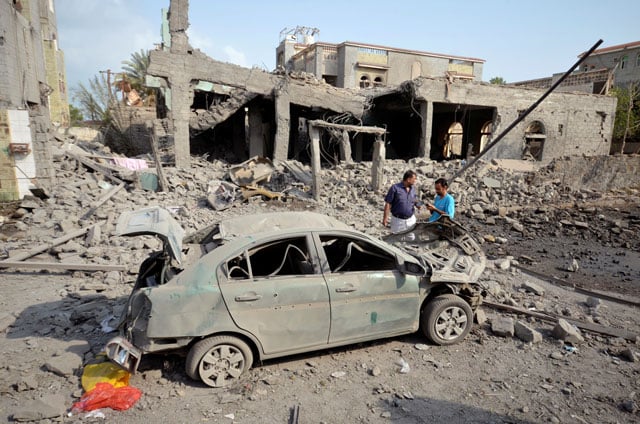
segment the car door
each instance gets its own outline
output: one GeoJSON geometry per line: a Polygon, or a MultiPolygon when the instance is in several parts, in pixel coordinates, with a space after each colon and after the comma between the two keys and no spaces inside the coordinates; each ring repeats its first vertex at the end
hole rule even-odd
{"type": "Polygon", "coordinates": [[[398,263],[395,253],[363,238],[325,233],[316,233],[314,239],[319,248],[319,254],[329,292],[331,307],[331,328],[329,338],[330,343],[371,339],[380,336],[399,334],[417,330],[419,321],[419,276],[405,274],[398,270],[398,263]]]}
{"type": "Polygon", "coordinates": [[[237,326],[253,334],[261,343],[264,353],[268,355],[320,347],[327,344],[330,324],[330,308],[327,286],[319,267],[318,258],[310,253],[309,245],[311,238],[307,233],[262,241],[231,257],[223,264],[225,277],[219,284],[228,310],[237,326]]]}

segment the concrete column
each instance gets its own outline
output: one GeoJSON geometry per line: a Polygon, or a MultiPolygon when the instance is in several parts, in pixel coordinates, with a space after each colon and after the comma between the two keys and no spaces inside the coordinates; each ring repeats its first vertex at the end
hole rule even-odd
{"type": "Polygon", "coordinates": [[[378,135],[374,144],[374,148],[372,160],[372,189],[377,192],[381,191],[383,189],[384,179],[384,166],[386,151],[383,140],[378,135]]]}
{"type": "Polygon", "coordinates": [[[342,130],[342,138],[340,144],[340,156],[341,161],[344,161],[348,163],[352,163],[352,155],[350,141],[349,134],[347,130],[342,130]]]}
{"type": "Polygon", "coordinates": [[[319,46],[317,46],[315,50],[316,54],[315,56],[314,67],[314,73],[317,79],[320,80],[322,79],[323,71],[324,56],[323,52],[323,48],[319,46]]]}
{"type": "Polygon", "coordinates": [[[276,131],[274,144],[273,161],[276,162],[287,160],[288,155],[290,128],[290,105],[288,96],[280,94],[276,94],[275,99],[276,131]]]}
{"type": "Polygon", "coordinates": [[[430,141],[431,137],[432,130],[433,102],[420,102],[420,113],[423,119],[421,127],[421,133],[420,137],[419,144],[418,156],[429,158],[431,145],[430,141]]]}
{"type": "Polygon", "coordinates": [[[173,53],[186,53],[189,48],[188,39],[186,32],[189,26],[188,16],[189,4],[188,0],[170,0],[169,17],[169,29],[171,37],[171,44],[170,51],[173,53]]]}
{"type": "Polygon", "coordinates": [[[320,132],[318,128],[314,126],[309,126],[309,134],[311,142],[311,151],[312,173],[312,184],[313,196],[315,200],[319,200],[322,187],[321,186],[321,181],[320,174],[321,170],[320,147],[320,132]]]}
{"type": "Polygon", "coordinates": [[[260,156],[265,156],[264,148],[262,116],[261,111],[256,107],[250,107],[248,121],[249,119],[249,157],[260,156]]]}
{"type": "Polygon", "coordinates": [[[169,80],[172,93],[171,102],[172,117],[174,130],[174,142],[175,166],[178,168],[189,168],[190,164],[190,149],[189,126],[190,109],[192,92],[189,85],[189,81],[184,77],[174,77],[169,80]]]}

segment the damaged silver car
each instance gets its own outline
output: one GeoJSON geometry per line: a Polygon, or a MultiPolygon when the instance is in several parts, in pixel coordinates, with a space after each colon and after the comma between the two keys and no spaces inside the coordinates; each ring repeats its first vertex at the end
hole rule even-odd
{"type": "Polygon", "coordinates": [[[131,372],[135,372],[143,353],[182,352],[186,354],[186,374],[213,387],[226,386],[240,378],[255,361],[415,332],[420,328],[427,338],[439,346],[460,342],[470,331],[475,310],[483,300],[481,290],[476,283],[485,266],[485,257],[477,242],[459,225],[449,220],[419,224],[410,232],[389,237],[386,242],[362,233],[330,217],[310,212],[289,212],[242,216],[222,221],[187,237],[168,211],[157,206],[121,215],[117,230],[120,235],[156,234],[163,240],[163,249],[150,255],[141,265],[136,283],[126,305],[120,327],[121,334],[107,343],[106,350],[111,360],[131,372]]]}

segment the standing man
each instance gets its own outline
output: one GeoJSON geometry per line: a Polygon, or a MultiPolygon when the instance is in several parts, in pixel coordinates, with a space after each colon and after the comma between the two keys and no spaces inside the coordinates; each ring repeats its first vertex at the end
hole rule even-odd
{"type": "Polygon", "coordinates": [[[414,214],[414,207],[416,203],[416,194],[414,186],[417,179],[415,171],[409,170],[405,172],[402,181],[391,186],[385,198],[385,204],[382,224],[386,227],[390,221],[391,231],[393,234],[406,231],[412,228],[416,222],[416,218],[414,214]]]}
{"type": "Polygon", "coordinates": [[[448,187],[448,183],[446,179],[442,178],[438,178],[435,182],[435,189],[436,195],[433,204],[427,204],[426,207],[431,213],[429,220],[429,222],[433,222],[439,219],[441,215],[447,215],[452,219],[454,218],[455,210],[455,202],[454,197],[447,193],[448,187]]]}

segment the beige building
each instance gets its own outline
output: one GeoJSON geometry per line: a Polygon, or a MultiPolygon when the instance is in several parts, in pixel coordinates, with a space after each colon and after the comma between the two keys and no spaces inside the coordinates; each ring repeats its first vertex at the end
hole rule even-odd
{"type": "Polygon", "coordinates": [[[398,85],[405,81],[421,77],[446,77],[451,79],[482,80],[483,59],[457,56],[396,48],[348,41],[337,44],[314,41],[318,30],[314,28],[297,27],[296,29],[282,35],[282,39],[276,50],[276,62],[278,67],[292,72],[301,71],[310,73],[334,86],[344,88],[366,88],[375,86],[398,85]]]}
{"type": "Polygon", "coordinates": [[[2,29],[0,48],[0,201],[17,200],[30,193],[30,188],[52,186],[54,177],[51,160],[50,141],[50,130],[52,125],[65,127],[69,125],[69,111],[63,53],[58,49],[56,19],[53,0],[24,0],[20,1],[0,1],[0,25],[2,29]]]}

